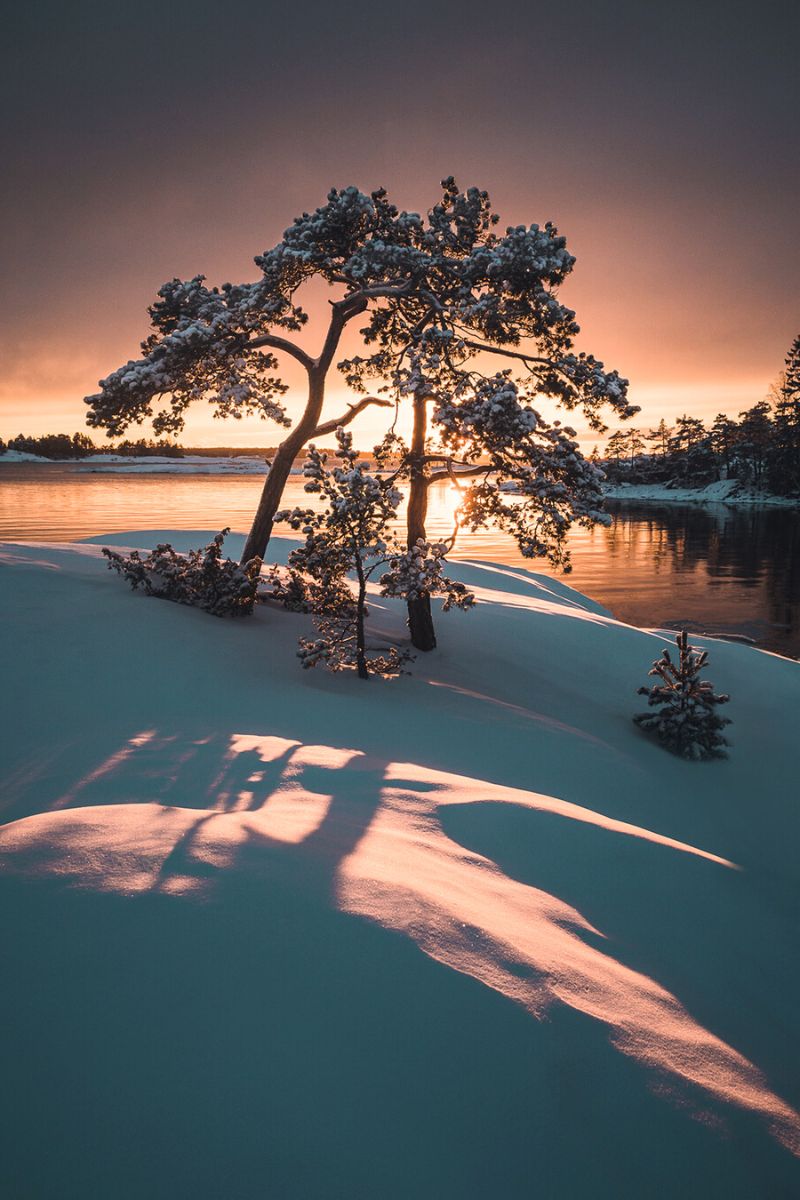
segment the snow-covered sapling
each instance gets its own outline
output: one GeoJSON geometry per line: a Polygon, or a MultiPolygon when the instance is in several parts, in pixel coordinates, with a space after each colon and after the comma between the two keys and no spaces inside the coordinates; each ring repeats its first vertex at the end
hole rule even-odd
{"type": "Polygon", "coordinates": [[[379,568],[388,568],[379,579],[380,594],[408,599],[424,587],[426,593],[442,595],[445,609],[470,607],[475,601],[464,585],[446,578],[442,568],[446,546],[421,541],[410,550],[402,549],[388,534],[388,525],[395,517],[402,497],[391,481],[370,473],[353,448],[351,435],[340,427],[336,431],[338,464],[328,468],[327,455],[312,444],[308,449],[304,470],[306,492],[321,494],[327,505],[319,510],[297,508],[276,514],[306,536],[305,544],[290,553],[287,573],[273,571],[274,595],[291,609],[304,608],[313,615],[319,636],[314,640],[301,639],[298,653],[304,667],[323,665],[332,671],[354,668],[363,680],[373,673],[388,675],[398,673],[410,655],[397,647],[377,650],[367,649],[365,626],[367,585],[379,568]]]}
{"type": "Polygon", "coordinates": [[[728,702],[729,695],[715,693],[711,682],[700,679],[700,672],[707,663],[708,653],[688,645],[688,632],[682,631],[677,638],[678,662],[673,662],[668,649],[664,649],[661,658],[654,663],[648,675],[657,677],[659,681],[651,687],[640,687],[637,693],[648,696],[649,711],[634,716],[635,723],[646,732],[655,734],[667,749],[683,757],[695,760],[725,757],[728,742],[721,732],[731,721],[717,714],[717,706],[728,702]]]}
{"type": "Polygon", "coordinates": [[[134,591],[142,587],[146,594],[202,609],[216,616],[241,616],[251,614],[254,606],[262,561],[256,557],[241,565],[229,559],[222,559],[222,543],[230,530],[226,527],[206,547],[180,554],[168,543],[160,544],[144,558],[135,549],[128,557],[106,548],[101,552],[109,559],[109,566],[130,583],[134,591]]]}

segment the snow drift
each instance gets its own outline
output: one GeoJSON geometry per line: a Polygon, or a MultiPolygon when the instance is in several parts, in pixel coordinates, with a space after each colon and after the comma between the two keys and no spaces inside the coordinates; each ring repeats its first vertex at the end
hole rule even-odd
{"type": "MultiPolygon", "coordinates": [[[[15,632],[6,654],[8,752],[0,859],[4,897],[14,908],[5,936],[8,1078],[17,1102],[6,1124],[16,1141],[2,1162],[12,1195],[24,1179],[33,1194],[249,1195],[256,1189],[283,1196],[788,1195],[800,1177],[798,1109],[794,724],[800,666],[743,646],[711,642],[710,675],[734,698],[731,760],[702,766],[671,758],[632,726],[636,691],[663,638],[621,624],[559,581],[485,564],[457,564],[480,603],[474,614],[441,618],[442,651],[415,661],[413,676],[390,682],[300,672],[293,649],[307,619],[263,607],[250,622],[224,622],[123,591],[93,546],[3,546],[3,614],[15,632]],[[26,1154],[44,1113],[49,1154],[33,1163],[26,1154]],[[78,1106],[58,1101],[79,1080],[78,1106]]],[[[390,601],[375,599],[371,627],[381,639],[402,635],[402,612],[390,601]]],[[[198,545],[208,535],[156,533],[125,542],[198,545]]]]}

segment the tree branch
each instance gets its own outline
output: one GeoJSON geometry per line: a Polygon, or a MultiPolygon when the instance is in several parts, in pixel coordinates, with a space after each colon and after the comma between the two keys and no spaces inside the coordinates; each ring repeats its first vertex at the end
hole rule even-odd
{"type": "Polygon", "coordinates": [[[317,426],[312,436],[317,437],[323,436],[333,432],[340,426],[345,426],[352,422],[359,413],[368,406],[375,405],[383,407],[394,407],[393,402],[376,397],[366,397],[353,404],[348,404],[348,412],[335,419],[330,420],[317,426]]]}
{"type": "Polygon", "coordinates": [[[298,361],[309,371],[314,365],[314,361],[310,355],[294,343],[277,335],[264,334],[247,342],[246,347],[254,349],[264,347],[269,347],[289,354],[298,361]]]}
{"type": "Polygon", "coordinates": [[[330,323],[323,347],[317,359],[313,361],[312,367],[322,378],[326,375],[334,356],[343,330],[348,320],[359,312],[366,310],[366,300],[360,308],[354,308],[350,311],[344,307],[344,300],[332,304],[330,323]]]}
{"type": "MultiPolygon", "coordinates": [[[[408,295],[413,289],[416,282],[412,279],[389,281],[382,284],[377,284],[359,289],[346,295],[337,303],[345,305],[353,301],[367,300],[374,298],[408,295]]],[[[352,281],[345,276],[334,276],[334,281],[350,285],[352,281]]]]}
{"type": "Polygon", "coordinates": [[[336,351],[344,327],[352,318],[366,311],[370,299],[385,297],[398,297],[410,294],[413,290],[415,285],[413,280],[408,280],[400,284],[387,284],[364,288],[349,294],[331,304],[332,312],[329,328],[321,353],[316,360],[309,360],[311,369],[315,369],[323,376],[327,373],[336,351]]]}
{"type": "Polygon", "coordinates": [[[456,460],[451,455],[443,454],[431,454],[423,456],[421,461],[425,464],[439,462],[456,466],[471,467],[476,464],[471,463],[461,460],[456,460]]]}
{"type": "MultiPolygon", "coordinates": [[[[332,362],[345,325],[354,317],[365,312],[371,299],[386,297],[398,297],[409,295],[415,287],[414,279],[363,288],[347,295],[340,300],[333,302],[330,323],[322,350],[316,359],[288,339],[272,334],[262,334],[246,343],[248,347],[254,349],[266,347],[285,352],[299,361],[308,372],[316,372],[321,378],[325,376],[332,362]]],[[[418,324],[423,328],[427,316],[418,324]]]]}
{"type": "Polygon", "coordinates": [[[534,363],[548,366],[555,370],[559,369],[556,363],[549,359],[506,349],[488,344],[465,339],[461,339],[465,346],[476,351],[483,351],[513,358],[526,364],[534,363]]]}
{"type": "Polygon", "coordinates": [[[491,464],[482,464],[469,469],[453,473],[452,468],[432,473],[428,478],[428,483],[435,483],[446,479],[450,479],[455,482],[462,478],[474,477],[482,473],[489,473],[493,469],[491,464]]]}

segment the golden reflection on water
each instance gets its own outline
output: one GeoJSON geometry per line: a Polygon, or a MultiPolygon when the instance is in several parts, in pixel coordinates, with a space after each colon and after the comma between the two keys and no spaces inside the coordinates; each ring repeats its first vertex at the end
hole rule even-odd
{"type": "MultiPolygon", "coordinates": [[[[574,529],[569,541],[574,567],[568,581],[610,609],[620,619],[648,627],[687,627],[694,631],[743,634],[780,653],[800,656],[800,521],[794,512],[627,504],[611,507],[613,522],[609,528],[574,529]]],[[[132,530],[198,529],[215,532],[226,525],[239,532],[247,532],[264,482],[259,475],[121,475],[59,465],[26,467],[0,465],[0,540],[65,541],[132,530]]],[[[461,530],[451,557],[488,561],[554,574],[546,562],[524,559],[509,536],[490,528],[473,533],[461,530]]],[[[449,481],[430,488],[427,535],[435,541],[450,538],[460,494],[449,481]]],[[[304,492],[302,477],[291,477],[284,497],[286,507],[319,502],[304,492]]]]}

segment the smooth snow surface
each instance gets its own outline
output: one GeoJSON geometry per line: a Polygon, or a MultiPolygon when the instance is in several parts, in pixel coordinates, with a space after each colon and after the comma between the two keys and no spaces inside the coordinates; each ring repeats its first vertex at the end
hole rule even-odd
{"type": "MultiPolygon", "coordinates": [[[[0,546],[7,733],[0,860],[3,913],[5,1097],[0,1178],[10,1196],[515,1197],[790,1197],[799,1189],[796,720],[800,665],[744,646],[711,642],[710,678],[732,697],[731,760],[697,765],[672,758],[632,726],[639,687],[665,639],[620,623],[560,581],[490,564],[456,564],[480,602],[474,613],[439,616],[440,650],[413,663],[413,675],[389,682],[301,671],[293,650],[307,619],[263,605],[251,620],[223,620],[128,592],[107,569],[96,544],[0,546]]],[[[376,598],[370,623],[376,643],[403,635],[401,608],[376,598]]],[[[117,544],[198,546],[210,533],[115,534],[117,544]]],[[[284,559],[290,542],[273,542],[270,557],[284,559]]]]}

